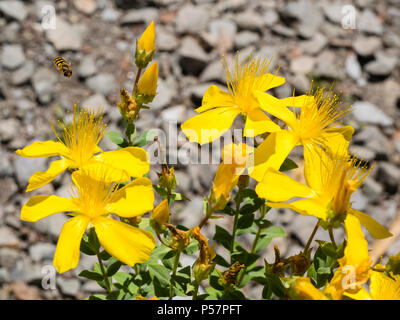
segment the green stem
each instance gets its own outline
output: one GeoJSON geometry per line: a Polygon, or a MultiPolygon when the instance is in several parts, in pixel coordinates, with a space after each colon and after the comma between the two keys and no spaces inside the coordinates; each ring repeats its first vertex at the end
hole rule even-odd
{"type": "Polygon", "coordinates": [[[232,234],[232,242],[230,250],[230,254],[231,264],[233,264],[232,253],[233,255],[235,244],[235,239],[237,230],[239,214],[239,207],[240,205],[237,201],[236,204],[236,209],[234,218],[234,222],[232,234]]]}
{"type": "Polygon", "coordinates": [[[104,280],[106,288],[108,293],[111,293],[111,285],[109,281],[109,279],[106,274],[105,268],[101,258],[99,252],[96,252],[97,257],[99,262],[100,267],[104,280]]]}
{"type": "Polygon", "coordinates": [[[332,227],[329,227],[329,235],[333,245],[335,249],[337,249],[337,245],[334,238],[333,229],[332,227]]]}
{"type": "MultiPolygon", "coordinates": [[[[250,252],[252,254],[254,254],[256,247],[258,243],[258,241],[260,237],[262,229],[260,228],[258,228],[258,230],[252,245],[252,248],[250,252]]],[[[241,283],[245,275],[247,270],[247,266],[245,266],[245,267],[241,273],[239,280],[238,278],[237,286],[240,288],[241,283]]]]}
{"type": "Polygon", "coordinates": [[[200,282],[199,284],[196,280],[195,285],[194,292],[192,300],[197,300],[197,298],[200,282]]]}
{"type": "Polygon", "coordinates": [[[318,221],[311,234],[308,240],[303,252],[306,252],[309,248],[314,237],[319,227],[319,221],[318,221]]]}
{"type": "Polygon", "coordinates": [[[170,286],[169,300],[172,300],[174,292],[173,287],[174,289],[175,283],[175,279],[177,268],[179,263],[179,259],[181,254],[181,251],[177,251],[175,256],[173,268],[171,277],[170,286]]]}

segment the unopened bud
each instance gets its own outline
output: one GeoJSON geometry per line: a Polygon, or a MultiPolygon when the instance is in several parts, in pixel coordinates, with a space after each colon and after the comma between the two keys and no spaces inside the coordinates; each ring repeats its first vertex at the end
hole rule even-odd
{"type": "Polygon", "coordinates": [[[165,224],[169,223],[169,217],[170,213],[167,199],[165,199],[153,210],[150,221],[150,224],[157,233],[162,233],[165,229],[165,224]]]}
{"type": "Polygon", "coordinates": [[[162,169],[161,173],[157,173],[159,178],[159,184],[160,186],[168,189],[169,190],[174,190],[177,184],[177,181],[174,173],[174,169],[173,167],[169,168],[167,164],[162,164],[162,169]]]}
{"type": "Polygon", "coordinates": [[[143,33],[139,40],[137,41],[135,57],[135,61],[136,65],[140,68],[145,68],[152,59],[154,55],[155,49],[155,37],[156,37],[154,21],[153,20],[143,33]]]}
{"type": "Polygon", "coordinates": [[[158,73],[158,62],[154,62],[149,68],[148,67],[141,77],[138,83],[137,88],[135,95],[136,101],[140,104],[150,103],[154,98],[156,94],[157,87],[158,73]]]}

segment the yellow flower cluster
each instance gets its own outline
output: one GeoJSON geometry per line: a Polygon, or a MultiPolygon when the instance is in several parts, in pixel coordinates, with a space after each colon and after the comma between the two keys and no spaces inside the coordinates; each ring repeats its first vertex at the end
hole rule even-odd
{"type": "MultiPolygon", "coordinates": [[[[27,191],[35,190],[49,183],[66,170],[71,173],[70,198],[53,195],[34,195],[21,208],[21,220],[33,222],[54,214],[65,212],[71,217],[63,226],[57,245],[53,262],[58,272],[63,273],[78,266],[82,240],[88,228],[106,252],[122,263],[132,266],[149,260],[156,243],[152,232],[139,228],[142,214],[153,211],[149,223],[160,242],[175,252],[168,297],[173,298],[180,254],[186,250],[193,240],[197,241],[199,255],[192,267],[193,281],[188,289],[196,299],[200,283],[215,271],[221,275],[219,284],[224,288],[224,294],[239,287],[249,266],[234,259],[235,239],[241,202],[236,198],[236,209],[233,231],[224,245],[230,252],[230,267],[223,273],[215,269],[218,259],[214,248],[200,231],[209,219],[220,218],[213,213],[225,209],[231,198],[232,191],[237,185],[240,193],[248,187],[250,176],[257,184],[255,190],[260,207],[261,222],[269,208],[287,208],[317,219],[317,225],[303,252],[288,259],[281,259],[279,249],[275,247],[276,263],[270,268],[272,272],[283,277],[285,264],[291,263],[294,276],[286,278],[287,294],[292,299],[322,300],[329,299],[400,299],[400,278],[395,271],[399,268],[398,257],[393,257],[390,264],[373,268],[362,226],[375,238],[382,239],[392,236],[387,229],[368,215],[352,207],[352,197],[374,167],[349,153],[348,149],[354,130],[351,126],[341,126],[341,121],[352,110],[339,102],[338,96],[323,88],[311,89],[307,94],[279,99],[266,92],[285,83],[285,79],[270,71],[271,59],[253,58],[252,54],[241,63],[237,54],[233,70],[228,68],[228,63],[224,60],[228,90],[224,91],[215,85],[209,87],[195,116],[183,123],[181,128],[190,141],[201,145],[215,141],[229,130],[238,116],[243,118],[243,137],[260,138],[261,142],[254,147],[241,143],[230,143],[223,147],[222,161],[216,173],[209,197],[204,199],[205,218],[196,227],[183,229],[170,223],[170,210],[175,200],[188,200],[183,194],[175,192],[176,180],[173,168],[163,162],[158,185],[154,187],[163,199],[156,207],[152,182],[145,176],[150,170],[149,157],[146,151],[132,141],[137,132],[134,123],[141,109],[153,100],[156,94],[158,74],[157,61],[147,67],[153,58],[155,50],[155,27],[152,21],[136,44],[135,61],[138,70],[132,93],[121,88],[121,101],[118,107],[127,124],[126,137],[116,151],[104,151],[98,146],[106,130],[102,111],[96,112],[75,106],[72,121],[68,123],[60,122],[61,134],[54,130],[57,141],[37,141],[16,152],[20,157],[33,158],[59,156],[59,160],[53,161],[46,172],[38,172],[30,177],[27,191]],[[343,226],[346,234],[346,245],[337,261],[338,266],[331,279],[321,290],[314,286],[310,278],[301,276],[310,264],[310,244],[318,227],[322,227],[329,232],[334,248],[338,249],[332,235],[332,230],[343,226]],[[302,147],[304,158],[304,183],[300,183],[281,171],[290,152],[297,147],[302,147]],[[370,291],[365,291],[364,286],[370,279],[370,291]]],[[[105,287],[112,293],[109,277],[102,269],[105,287]]],[[[95,253],[99,259],[99,266],[104,269],[98,248],[95,253]]],[[[250,253],[257,253],[256,240],[250,253]]],[[[145,299],[139,291],[136,300],[145,299]]],[[[140,276],[140,268],[135,268],[136,275],[140,276]]],[[[261,226],[255,239],[260,238],[261,226]]],[[[264,270],[269,271],[267,262],[264,270]]]]}
{"type": "MultiPolygon", "coordinates": [[[[381,239],[392,236],[390,232],[376,221],[364,213],[351,208],[351,196],[361,185],[373,166],[369,168],[355,157],[349,155],[348,148],[354,129],[349,126],[341,126],[341,120],[350,112],[350,108],[340,104],[337,95],[322,88],[312,90],[306,95],[277,99],[265,91],[284,83],[285,79],[268,72],[270,60],[255,59],[250,56],[241,63],[236,59],[234,69],[230,72],[226,66],[228,93],[213,85],[208,88],[203,98],[202,106],[196,109],[199,114],[182,124],[182,129],[190,141],[202,144],[212,142],[229,130],[235,118],[241,113],[245,122],[243,135],[249,137],[262,134],[263,140],[254,150],[244,144],[226,146],[231,156],[227,156],[224,148],[223,161],[218,169],[214,182],[212,196],[214,203],[220,203],[222,198],[225,204],[229,199],[229,194],[236,185],[240,176],[247,166],[249,175],[257,181],[256,191],[259,197],[267,199],[266,204],[273,208],[289,208],[301,214],[317,217],[320,225],[331,231],[343,224],[347,235],[347,243],[343,258],[339,260],[340,267],[325,290],[326,295],[334,299],[341,299],[344,293],[357,293],[371,276],[371,263],[367,243],[362,232],[361,225],[365,227],[374,238],[381,239]],[[305,163],[304,170],[305,184],[298,182],[279,170],[288,155],[297,146],[303,146],[305,163]],[[346,287],[346,272],[351,266],[355,280],[346,287]],[[271,115],[282,122],[281,126],[270,119],[271,115]]],[[[319,292],[315,297],[326,297],[307,281],[291,281],[297,289],[303,291],[311,287],[319,292]]]]}
{"type": "MultiPolygon", "coordinates": [[[[112,214],[119,216],[121,220],[137,217],[153,210],[154,195],[152,182],[143,176],[149,172],[150,166],[148,153],[142,148],[130,146],[114,151],[105,152],[99,147],[99,143],[104,134],[106,126],[103,122],[103,113],[86,110],[75,105],[72,123],[60,123],[63,132],[59,134],[54,131],[58,141],[38,141],[15,152],[20,156],[28,158],[59,156],[60,160],[53,161],[46,172],[36,172],[29,180],[27,191],[31,191],[46,185],[67,169],[71,174],[71,183],[70,198],[65,198],[54,195],[39,195],[31,197],[21,210],[21,220],[33,222],[56,213],[66,212],[72,217],[63,226],[57,245],[54,258],[54,265],[58,272],[62,273],[78,266],[82,238],[86,230],[93,227],[100,243],[105,250],[120,261],[131,266],[148,260],[156,242],[152,233],[113,218],[112,214]]],[[[151,101],[156,92],[158,73],[158,66],[155,62],[145,72],[140,80],[135,83],[135,98],[142,103],[151,101]]],[[[139,56],[149,63],[154,53],[155,30],[153,21],[138,42],[139,56]]],[[[129,97],[122,104],[122,109],[137,104],[129,97]]],[[[130,110],[124,109],[120,111],[127,112],[130,110]]]]}

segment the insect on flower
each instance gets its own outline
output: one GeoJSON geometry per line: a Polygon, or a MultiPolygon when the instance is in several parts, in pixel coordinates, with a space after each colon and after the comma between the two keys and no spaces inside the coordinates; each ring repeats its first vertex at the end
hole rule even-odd
{"type": "Polygon", "coordinates": [[[69,78],[72,76],[72,70],[70,65],[66,60],[61,57],[57,56],[53,61],[56,66],[60,72],[61,73],[66,77],[69,78]]]}

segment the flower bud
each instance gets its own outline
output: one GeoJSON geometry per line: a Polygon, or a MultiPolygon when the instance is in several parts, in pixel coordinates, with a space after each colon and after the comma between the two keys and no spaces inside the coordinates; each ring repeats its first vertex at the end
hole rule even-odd
{"type": "Polygon", "coordinates": [[[171,236],[172,240],[170,244],[174,249],[178,251],[182,251],[186,249],[190,242],[190,238],[187,232],[177,228],[170,224],[166,224],[166,225],[171,232],[171,236]]]}
{"type": "Polygon", "coordinates": [[[153,210],[150,221],[150,224],[157,233],[162,233],[165,229],[165,224],[169,223],[169,217],[170,213],[167,199],[165,199],[153,210]]]}
{"type": "Polygon", "coordinates": [[[143,33],[139,40],[137,42],[135,56],[135,62],[138,68],[145,68],[152,59],[154,55],[155,49],[155,36],[156,38],[154,21],[153,20],[143,33]]]}
{"type": "Polygon", "coordinates": [[[158,64],[159,63],[155,62],[148,68],[146,70],[139,80],[135,94],[136,100],[141,104],[152,102],[156,94],[157,87],[158,73],[158,64]]]}
{"type": "Polygon", "coordinates": [[[162,171],[161,173],[157,173],[159,178],[159,184],[160,186],[168,189],[169,190],[174,190],[176,185],[177,185],[177,181],[174,173],[174,169],[173,167],[169,168],[167,164],[162,164],[162,171]]]}
{"type": "Polygon", "coordinates": [[[119,109],[121,114],[126,121],[129,123],[135,121],[140,110],[140,107],[136,102],[135,98],[130,96],[127,90],[123,88],[122,87],[120,91],[121,99],[121,103],[117,105],[119,109]]]}

